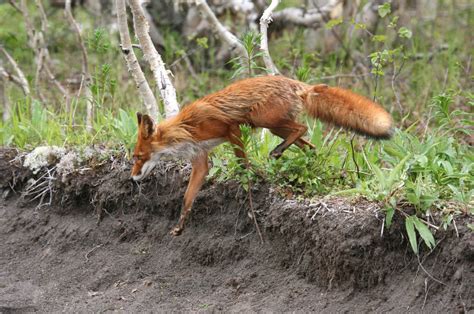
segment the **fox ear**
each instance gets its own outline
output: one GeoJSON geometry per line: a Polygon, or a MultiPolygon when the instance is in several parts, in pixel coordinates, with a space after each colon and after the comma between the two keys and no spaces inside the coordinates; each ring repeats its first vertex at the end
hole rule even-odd
{"type": "Polygon", "coordinates": [[[324,92],[327,88],[328,90],[329,86],[325,84],[320,84],[313,86],[313,91],[317,93],[319,93],[324,92]]]}
{"type": "Polygon", "coordinates": [[[308,96],[315,95],[317,95],[318,94],[314,92],[313,87],[300,91],[298,91],[297,94],[302,100],[306,100],[308,96]]]}
{"type": "Polygon", "coordinates": [[[154,128],[154,122],[150,116],[146,114],[145,115],[141,115],[141,130],[143,138],[147,139],[148,138],[153,134],[154,128]]]}
{"type": "Polygon", "coordinates": [[[138,124],[139,125],[140,125],[142,120],[142,114],[139,112],[136,113],[138,124]]]}

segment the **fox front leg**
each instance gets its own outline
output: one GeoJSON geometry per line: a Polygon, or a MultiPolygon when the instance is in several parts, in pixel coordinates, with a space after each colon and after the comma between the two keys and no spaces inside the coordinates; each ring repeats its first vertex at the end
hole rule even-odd
{"type": "Polygon", "coordinates": [[[184,229],[186,220],[188,217],[191,210],[192,205],[197,194],[201,188],[205,178],[208,173],[209,168],[208,163],[208,153],[203,153],[195,157],[192,161],[192,170],[189,183],[186,191],[184,197],[183,205],[181,213],[178,224],[170,231],[170,234],[176,236],[180,235],[184,229]]]}

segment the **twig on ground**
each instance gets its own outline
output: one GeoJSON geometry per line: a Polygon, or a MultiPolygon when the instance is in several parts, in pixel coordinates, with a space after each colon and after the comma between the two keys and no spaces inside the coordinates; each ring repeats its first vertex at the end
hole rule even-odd
{"type": "Polygon", "coordinates": [[[36,207],[37,210],[44,206],[50,206],[52,203],[53,191],[53,187],[54,189],[53,183],[56,179],[56,166],[55,166],[51,168],[46,168],[46,172],[36,180],[29,185],[23,193],[21,197],[29,197],[29,201],[34,201],[39,199],[39,203],[36,207]],[[44,203],[44,198],[49,194],[49,201],[46,203],[44,203]]]}
{"type": "Polygon", "coordinates": [[[89,260],[89,255],[97,249],[103,246],[103,244],[99,244],[95,246],[85,254],[85,258],[88,263],[89,260]]]}
{"type": "Polygon", "coordinates": [[[435,278],[425,269],[420,261],[419,256],[420,255],[417,255],[417,259],[419,267],[427,274],[429,278],[430,278],[434,281],[445,286],[449,286],[448,285],[441,281],[435,278]]]}
{"type": "Polygon", "coordinates": [[[249,192],[248,190],[250,208],[252,213],[252,217],[256,228],[256,230],[259,236],[262,245],[264,242],[264,240],[258,224],[255,211],[253,205],[252,191],[252,186],[250,180],[249,181],[249,192]]]}
{"type": "Polygon", "coordinates": [[[425,295],[422,307],[422,311],[424,308],[427,300],[429,288],[428,285],[428,281],[426,277],[424,282],[425,286],[425,295]]]}

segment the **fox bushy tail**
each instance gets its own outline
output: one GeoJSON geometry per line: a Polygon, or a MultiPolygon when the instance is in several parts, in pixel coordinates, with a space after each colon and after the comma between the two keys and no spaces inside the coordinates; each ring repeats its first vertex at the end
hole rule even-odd
{"type": "Polygon", "coordinates": [[[363,96],[357,94],[348,90],[335,87],[330,87],[326,85],[316,85],[309,88],[300,94],[307,112],[313,117],[336,125],[376,139],[387,139],[391,137],[393,133],[393,122],[390,114],[378,104],[363,96]]]}

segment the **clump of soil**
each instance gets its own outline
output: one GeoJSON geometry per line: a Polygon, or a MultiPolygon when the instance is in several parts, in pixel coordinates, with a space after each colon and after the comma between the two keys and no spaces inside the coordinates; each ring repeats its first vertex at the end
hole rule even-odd
{"type": "Polygon", "coordinates": [[[383,217],[378,204],[361,199],[351,200],[336,198],[313,203],[282,199],[268,183],[253,186],[254,208],[266,242],[261,244],[249,212],[248,194],[235,182],[219,183],[208,181],[194,203],[191,217],[183,234],[174,238],[167,233],[177,221],[190,170],[187,164],[165,163],[155,170],[153,175],[139,185],[129,178],[130,164],[120,157],[94,163],[57,180],[45,175],[45,171],[34,174],[21,167],[16,151],[2,150],[0,154],[0,187],[4,196],[0,209],[0,312],[23,311],[143,311],[152,309],[182,311],[216,310],[235,311],[312,311],[341,312],[390,311],[465,312],[474,310],[473,271],[474,235],[460,220],[457,229],[437,233],[438,246],[431,252],[424,252],[417,258],[411,251],[404,232],[403,221],[396,216],[391,230],[382,230],[383,217]],[[39,189],[46,197],[28,201],[40,192],[32,192],[31,182],[42,183],[39,189]]]}

